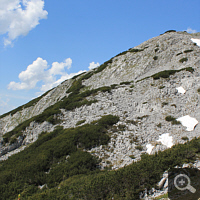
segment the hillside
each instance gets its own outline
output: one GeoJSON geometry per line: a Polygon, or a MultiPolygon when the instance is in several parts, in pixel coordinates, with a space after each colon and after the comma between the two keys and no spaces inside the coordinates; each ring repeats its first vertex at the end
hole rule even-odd
{"type": "Polygon", "coordinates": [[[99,67],[65,81],[57,87],[50,90],[40,97],[10,112],[0,116],[0,137],[1,141],[0,150],[0,191],[4,193],[3,199],[14,199],[18,193],[22,193],[25,199],[54,199],[59,196],[59,199],[111,199],[139,199],[138,195],[146,188],[152,188],[159,180],[163,172],[170,167],[197,160],[200,149],[199,141],[200,133],[199,123],[200,119],[200,51],[199,43],[200,33],[190,34],[183,32],[167,31],[167,32],[149,40],[137,46],[119,54],[104,63],[99,67]],[[133,184],[130,179],[138,175],[137,181],[133,184]],[[147,173],[152,167],[156,168],[151,175],[147,173]],[[195,155],[192,157],[188,156],[188,150],[195,155]],[[92,195],[85,195],[90,191],[92,195]]]}

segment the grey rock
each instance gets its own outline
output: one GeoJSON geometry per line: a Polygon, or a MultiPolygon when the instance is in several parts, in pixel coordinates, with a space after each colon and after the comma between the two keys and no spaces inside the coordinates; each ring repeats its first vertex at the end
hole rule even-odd
{"type": "MultiPolygon", "coordinates": [[[[198,125],[189,134],[181,124],[177,125],[173,125],[165,120],[166,116],[170,115],[176,118],[186,115],[190,115],[200,121],[200,96],[197,90],[200,86],[200,47],[193,44],[190,38],[200,38],[200,34],[190,34],[179,32],[160,35],[145,42],[135,48],[144,50],[136,53],[130,52],[113,58],[107,68],[100,72],[93,74],[90,78],[83,80],[82,84],[91,89],[115,84],[119,84],[115,89],[112,89],[111,93],[105,92],[99,92],[93,96],[87,97],[87,99],[98,101],[88,106],[84,105],[71,111],[61,109],[62,114],[59,118],[63,121],[59,124],[66,129],[76,127],[76,123],[81,120],[85,120],[84,124],[100,119],[101,116],[110,114],[119,116],[120,120],[114,129],[109,130],[109,134],[111,139],[108,145],[94,148],[88,151],[102,159],[101,167],[111,166],[113,170],[130,164],[134,161],[140,160],[140,154],[146,152],[146,145],[150,143],[155,146],[152,153],[165,150],[167,147],[160,143],[156,142],[163,133],[169,133],[173,138],[173,144],[186,142],[182,138],[187,136],[189,140],[200,136],[200,126],[198,125]],[[167,79],[154,80],[153,78],[145,78],[159,72],[165,70],[181,69],[187,67],[193,67],[195,71],[193,73],[184,70],[172,75],[167,79]],[[186,90],[185,94],[179,94],[176,88],[181,86],[186,90]],[[189,53],[184,53],[177,56],[178,53],[183,52],[189,49],[194,49],[189,53]],[[187,62],[181,63],[180,59],[185,57],[189,58],[187,62]],[[121,85],[119,83],[125,81],[133,81],[127,85],[121,85]],[[120,124],[125,125],[125,129],[121,131],[118,127],[120,124]],[[143,150],[138,150],[136,146],[142,146],[143,150]],[[155,55],[159,58],[156,60],[152,59],[155,55]],[[160,48],[156,53],[155,48],[160,48]],[[161,123],[160,127],[156,126],[161,123]]],[[[76,79],[71,79],[64,82],[49,92],[39,100],[36,104],[10,115],[0,118],[0,137],[24,121],[43,112],[45,109],[59,101],[64,97],[69,95],[67,91],[76,79]]],[[[41,124],[32,122],[23,133],[24,138],[20,147],[23,148],[30,143],[36,141],[40,133],[44,131],[53,131],[56,125],[45,122],[41,124]]],[[[88,71],[90,72],[95,71],[96,69],[88,71]]]]}

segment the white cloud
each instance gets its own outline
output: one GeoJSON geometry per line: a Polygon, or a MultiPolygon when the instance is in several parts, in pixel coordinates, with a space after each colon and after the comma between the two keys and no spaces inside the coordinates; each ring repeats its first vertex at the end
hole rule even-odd
{"type": "Polygon", "coordinates": [[[24,36],[28,34],[32,29],[36,27],[41,19],[46,19],[48,14],[48,13],[44,8],[44,1],[42,0],[0,0],[0,34],[7,34],[7,36],[4,40],[4,46],[11,45],[12,41],[22,35],[24,36]]]}
{"type": "Polygon", "coordinates": [[[90,69],[90,70],[95,68],[101,65],[97,62],[95,65],[95,62],[91,62],[88,68],[90,69]]]}
{"type": "Polygon", "coordinates": [[[198,31],[191,29],[189,26],[186,31],[189,33],[196,33],[198,31]]]}
{"type": "Polygon", "coordinates": [[[27,89],[27,90],[31,89],[36,88],[38,82],[43,82],[43,84],[40,89],[40,90],[44,92],[54,87],[55,87],[65,80],[73,77],[74,76],[84,72],[82,70],[77,73],[73,73],[69,74],[66,71],[67,68],[68,70],[71,66],[72,62],[71,58],[67,58],[64,62],[59,63],[57,62],[53,62],[51,68],[49,68],[47,61],[42,59],[43,58],[38,57],[33,63],[28,66],[26,70],[21,72],[19,75],[20,82],[17,82],[17,83],[13,81],[9,83],[8,88],[9,89],[16,90],[20,90],[27,89]]]}

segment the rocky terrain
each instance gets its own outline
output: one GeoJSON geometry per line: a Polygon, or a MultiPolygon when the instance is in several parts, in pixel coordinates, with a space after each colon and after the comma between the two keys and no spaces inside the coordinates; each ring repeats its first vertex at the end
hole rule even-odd
{"type": "Polygon", "coordinates": [[[52,89],[28,107],[24,106],[11,113],[0,116],[0,136],[1,140],[0,160],[5,160],[10,156],[23,150],[32,143],[36,141],[42,132],[51,132],[59,125],[66,129],[84,125],[99,119],[103,116],[111,114],[120,117],[120,121],[107,131],[111,141],[106,145],[101,145],[86,151],[101,158],[101,168],[118,169],[139,160],[142,153],[154,154],[156,152],[164,150],[175,144],[183,143],[196,137],[200,137],[200,127],[198,124],[200,120],[200,48],[199,44],[200,38],[200,33],[190,34],[183,32],[178,32],[170,31],[151,39],[114,57],[99,67],[64,82],[57,87],[52,89]],[[86,104],[71,110],[60,108],[60,113],[52,115],[60,120],[56,123],[52,124],[48,120],[41,123],[33,120],[22,130],[22,134],[12,144],[3,140],[4,135],[15,129],[20,124],[42,113],[48,108],[68,97],[72,92],[68,90],[74,86],[79,80],[83,86],[79,93],[97,89],[98,91],[85,97],[89,101],[94,101],[90,105],[86,104]],[[98,90],[98,89],[105,86],[110,88],[106,90],[98,90]],[[87,78],[81,78],[87,76],[87,78]]]}

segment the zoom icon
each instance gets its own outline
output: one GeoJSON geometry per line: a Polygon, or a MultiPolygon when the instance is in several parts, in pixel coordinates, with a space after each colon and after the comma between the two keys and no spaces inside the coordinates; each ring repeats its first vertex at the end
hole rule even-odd
{"type": "Polygon", "coordinates": [[[168,171],[168,196],[170,200],[199,200],[200,194],[200,170],[193,168],[173,168],[168,171]]]}
{"type": "Polygon", "coordinates": [[[190,178],[185,174],[180,174],[176,176],[174,180],[174,184],[177,189],[183,191],[187,189],[191,192],[194,193],[196,192],[196,189],[192,186],[191,186],[190,182],[191,184],[190,178]]]}

